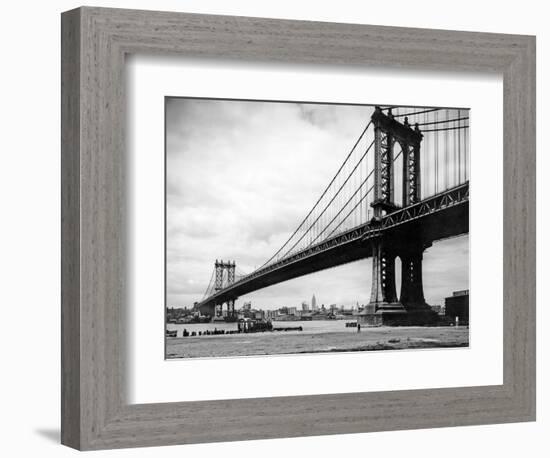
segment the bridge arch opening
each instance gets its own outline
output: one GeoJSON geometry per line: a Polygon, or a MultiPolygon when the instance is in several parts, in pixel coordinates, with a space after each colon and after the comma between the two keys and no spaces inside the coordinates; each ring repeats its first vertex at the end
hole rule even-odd
{"type": "Polygon", "coordinates": [[[400,256],[396,256],[395,261],[395,283],[398,301],[400,299],[401,291],[401,287],[402,281],[401,283],[402,271],[402,262],[400,256]]]}

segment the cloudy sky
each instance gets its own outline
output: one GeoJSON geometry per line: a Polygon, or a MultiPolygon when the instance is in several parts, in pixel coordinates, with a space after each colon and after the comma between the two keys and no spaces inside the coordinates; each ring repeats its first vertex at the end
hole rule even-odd
{"type": "MultiPolygon", "coordinates": [[[[167,258],[167,306],[188,306],[201,299],[208,285],[216,259],[236,260],[238,270],[248,273],[260,266],[276,252],[311,208],[346,156],[370,118],[373,107],[262,102],[228,101],[175,98],[166,98],[167,223],[166,230],[167,258]]],[[[315,294],[318,304],[366,304],[370,298],[371,260],[367,259],[295,279],[239,298],[237,306],[250,299],[254,306],[266,309],[298,305],[315,294]]],[[[425,253],[423,268],[426,300],[431,304],[440,304],[452,291],[468,288],[468,235],[433,244],[425,253]]]]}

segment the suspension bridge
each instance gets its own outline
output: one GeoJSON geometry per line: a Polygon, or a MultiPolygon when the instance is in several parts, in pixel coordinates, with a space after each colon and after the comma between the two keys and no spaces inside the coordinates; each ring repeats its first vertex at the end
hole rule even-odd
{"type": "Polygon", "coordinates": [[[228,317],[235,317],[235,301],[238,297],[269,286],[315,272],[365,258],[372,258],[372,281],[370,302],[362,312],[361,320],[368,324],[427,324],[435,319],[435,314],[423,298],[422,261],[424,251],[437,241],[468,233],[469,227],[469,111],[464,109],[385,107],[376,106],[370,119],[331,180],[313,206],[286,241],[262,266],[247,274],[238,270],[235,261],[215,261],[210,281],[202,298],[195,306],[204,314],[220,318],[225,303],[228,317]],[[395,276],[395,261],[398,256],[401,261],[401,291],[397,294],[395,276]]]}

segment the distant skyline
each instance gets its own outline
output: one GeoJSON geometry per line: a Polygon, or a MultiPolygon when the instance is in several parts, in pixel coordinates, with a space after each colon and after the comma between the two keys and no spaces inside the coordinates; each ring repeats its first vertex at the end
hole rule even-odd
{"type": "MultiPolygon", "coordinates": [[[[250,272],[264,263],[282,244],[315,202],[370,118],[373,106],[357,106],[232,101],[171,98],[166,100],[167,208],[167,307],[192,306],[193,302],[200,301],[209,282],[216,259],[235,260],[239,271],[250,272]]],[[[253,307],[271,309],[287,306],[300,307],[304,300],[311,305],[311,297],[315,294],[317,306],[365,304],[370,300],[371,260],[365,259],[291,280],[240,297],[235,306],[240,307],[244,301],[251,301],[253,307]]],[[[425,251],[423,267],[425,298],[432,305],[439,304],[454,291],[469,288],[469,235],[434,243],[425,251]]],[[[397,286],[400,282],[400,269],[396,268],[397,286]]]]}

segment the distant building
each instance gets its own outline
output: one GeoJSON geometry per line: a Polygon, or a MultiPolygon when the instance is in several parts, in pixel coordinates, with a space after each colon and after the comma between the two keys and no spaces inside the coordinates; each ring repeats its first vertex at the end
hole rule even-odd
{"type": "Polygon", "coordinates": [[[242,310],[247,311],[251,311],[252,307],[252,304],[249,300],[249,302],[244,302],[243,307],[242,305],[242,310]]]}
{"type": "Polygon", "coordinates": [[[295,307],[288,307],[288,314],[291,315],[296,315],[297,311],[297,308],[295,307]]]}
{"type": "Polygon", "coordinates": [[[455,291],[452,296],[445,298],[445,316],[455,320],[457,316],[459,321],[459,322],[463,324],[469,324],[469,290],[462,290],[460,291],[455,291]]]}
{"type": "Polygon", "coordinates": [[[311,302],[312,310],[313,311],[317,311],[317,304],[315,295],[313,294],[311,302]]]}
{"type": "Polygon", "coordinates": [[[301,305],[302,305],[302,311],[304,312],[308,312],[309,310],[309,305],[308,303],[304,301],[301,305]]]}

